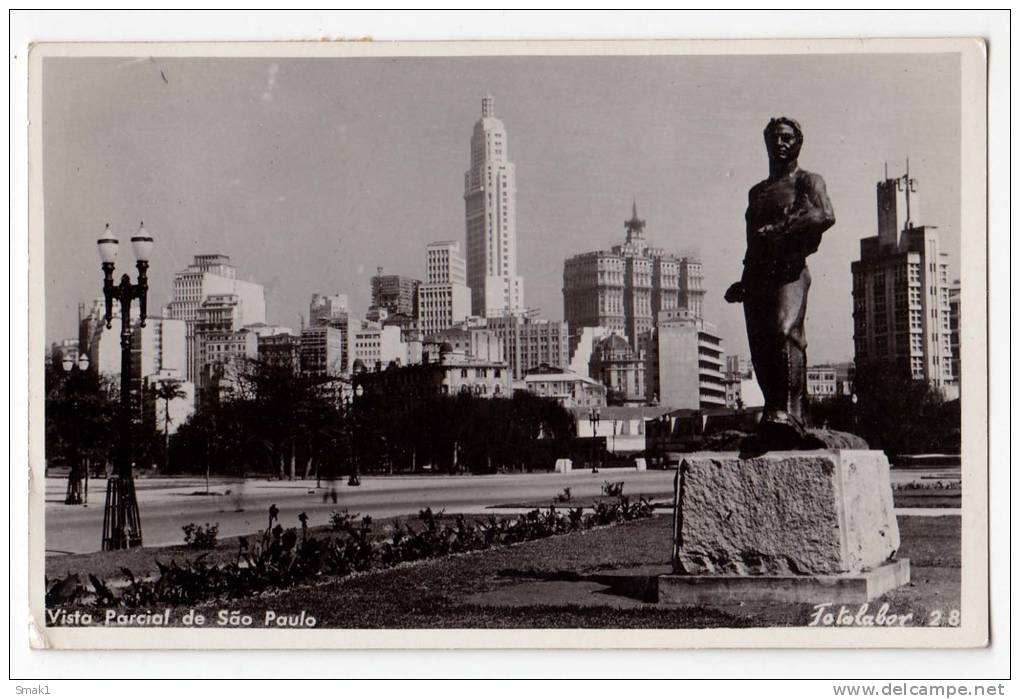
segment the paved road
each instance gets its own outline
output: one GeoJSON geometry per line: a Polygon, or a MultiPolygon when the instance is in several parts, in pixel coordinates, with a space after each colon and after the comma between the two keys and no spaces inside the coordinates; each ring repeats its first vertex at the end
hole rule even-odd
{"type": "MultiPolygon", "coordinates": [[[[323,489],[315,490],[315,481],[213,480],[209,489],[218,495],[205,496],[203,478],[138,479],[137,487],[145,544],[156,546],[183,542],[182,525],[189,523],[218,523],[220,537],[245,534],[265,527],[269,504],[277,504],[284,526],[297,526],[296,514],[307,511],[312,525],[326,524],[331,511],[342,508],[375,518],[413,514],[427,506],[450,513],[484,514],[491,505],[549,500],[567,486],[575,497],[598,495],[605,480],[624,481],[626,495],[671,498],[674,471],[637,471],[613,469],[594,474],[584,469],[567,474],[546,473],[482,476],[427,476],[365,477],[360,487],[348,487],[345,481],[338,482],[339,502],[322,502],[323,489]]],[[[88,552],[100,549],[105,480],[90,480],[88,507],[63,505],[65,479],[49,478],[46,487],[46,549],[50,552],[88,552]]],[[[959,469],[893,470],[892,482],[959,480],[959,469]]]]}
{"type": "MultiPolygon", "coordinates": [[[[296,515],[304,510],[309,516],[311,525],[327,524],[330,512],[341,508],[378,518],[416,513],[427,506],[452,512],[484,514],[489,505],[550,500],[565,487],[570,487],[573,497],[598,495],[605,480],[626,481],[625,494],[670,497],[674,472],[603,470],[599,475],[580,470],[566,475],[549,473],[483,476],[427,476],[363,477],[361,487],[349,487],[345,481],[338,481],[339,503],[322,503],[323,489],[316,490],[314,481],[285,482],[257,480],[213,481],[209,489],[222,495],[194,495],[205,490],[203,479],[138,479],[137,488],[145,545],[166,545],[183,542],[182,524],[218,522],[220,537],[249,533],[265,526],[269,505],[277,504],[283,526],[298,526],[296,515]]],[[[90,480],[88,507],[63,505],[65,479],[46,479],[46,550],[53,552],[86,552],[100,549],[105,480],[90,480]]]]}

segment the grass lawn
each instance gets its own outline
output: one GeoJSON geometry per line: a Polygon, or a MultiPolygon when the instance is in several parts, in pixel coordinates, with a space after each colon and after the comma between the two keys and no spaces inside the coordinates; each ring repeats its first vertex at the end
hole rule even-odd
{"type": "MultiPolygon", "coordinates": [[[[260,618],[268,608],[280,614],[314,614],[319,628],[690,628],[806,625],[812,614],[812,605],[701,607],[664,607],[632,601],[625,606],[594,602],[587,588],[578,593],[576,603],[560,598],[553,604],[506,605],[477,603],[479,595],[537,581],[568,583],[600,572],[644,566],[669,565],[671,531],[670,517],[659,517],[492,550],[403,566],[248,599],[207,605],[199,610],[211,616],[224,607],[260,618]]],[[[900,519],[902,546],[900,555],[911,559],[912,583],[872,603],[873,609],[888,601],[891,613],[914,613],[912,624],[926,625],[932,611],[941,610],[945,616],[960,605],[960,517],[905,517],[900,519]]]]}

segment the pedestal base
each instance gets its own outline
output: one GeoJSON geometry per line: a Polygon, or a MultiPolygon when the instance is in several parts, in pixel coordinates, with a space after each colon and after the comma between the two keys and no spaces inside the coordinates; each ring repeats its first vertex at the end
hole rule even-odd
{"type": "Polygon", "coordinates": [[[693,606],[747,603],[772,603],[843,604],[867,602],[910,581],[909,559],[900,559],[860,573],[840,575],[772,576],[697,575],[664,575],[658,577],[658,600],[660,604],[693,606]]]}
{"type": "Polygon", "coordinates": [[[674,572],[681,575],[769,577],[804,576],[839,576],[877,569],[888,561],[895,560],[899,538],[892,497],[888,461],[882,451],[830,450],[773,452],[749,458],[732,453],[694,453],[685,455],[677,474],[674,498],[674,572]]]}

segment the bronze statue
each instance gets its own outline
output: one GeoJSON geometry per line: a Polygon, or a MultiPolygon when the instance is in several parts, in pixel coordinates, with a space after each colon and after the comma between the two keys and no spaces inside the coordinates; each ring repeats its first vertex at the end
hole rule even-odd
{"type": "Polygon", "coordinates": [[[811,279],[805,258],[817,250],[823,233],[836,222],[822,176],[800,169],[797,162],[804,138],[799,124],[792,119],[781,117],[770,120],[763,133],[769,160],[769,176],[750,189],[746,220],[747,247],[742,278],[726,291],[725,300],[731,303],[743,303],[752,363],[766,402],[758,433],[763,443],[771,448],[796,448],[805,444],[806,363],[805,312],[811,279]]]}

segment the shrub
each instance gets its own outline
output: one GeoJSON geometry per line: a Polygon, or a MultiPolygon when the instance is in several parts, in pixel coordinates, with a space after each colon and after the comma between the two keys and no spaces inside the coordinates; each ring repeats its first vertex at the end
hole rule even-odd
{"type": "Polygon", "coordinates": [[[609,497],[619,497],[623,495],[624,485],[626,484],[622,481],[614,482],[605,481],[602,486],[602,493],[609,497]]]}
{"type": "Polygon", "coordinates": [[[348,532],[353,530],[359,514],[352,514],[346,509],[339,511],[332,511],[329,522],[332,530],[336,532],[348,532]]]}
{"type": "Polygon", "coordinates": [[[556,497],[556,501],[562,503],[570,501],[572,496],[571,493],[571,488],[565,487],[556,497]]]}
{"type": "Polygon", "coordinates": [[[190,523],[182,527],[185,535],[185,545],[189,548],[202,550],[215,548],[217,543],[218,528],[218,524],[211,524],[207,523],[201,526],[194,523],[190,523]]]}

